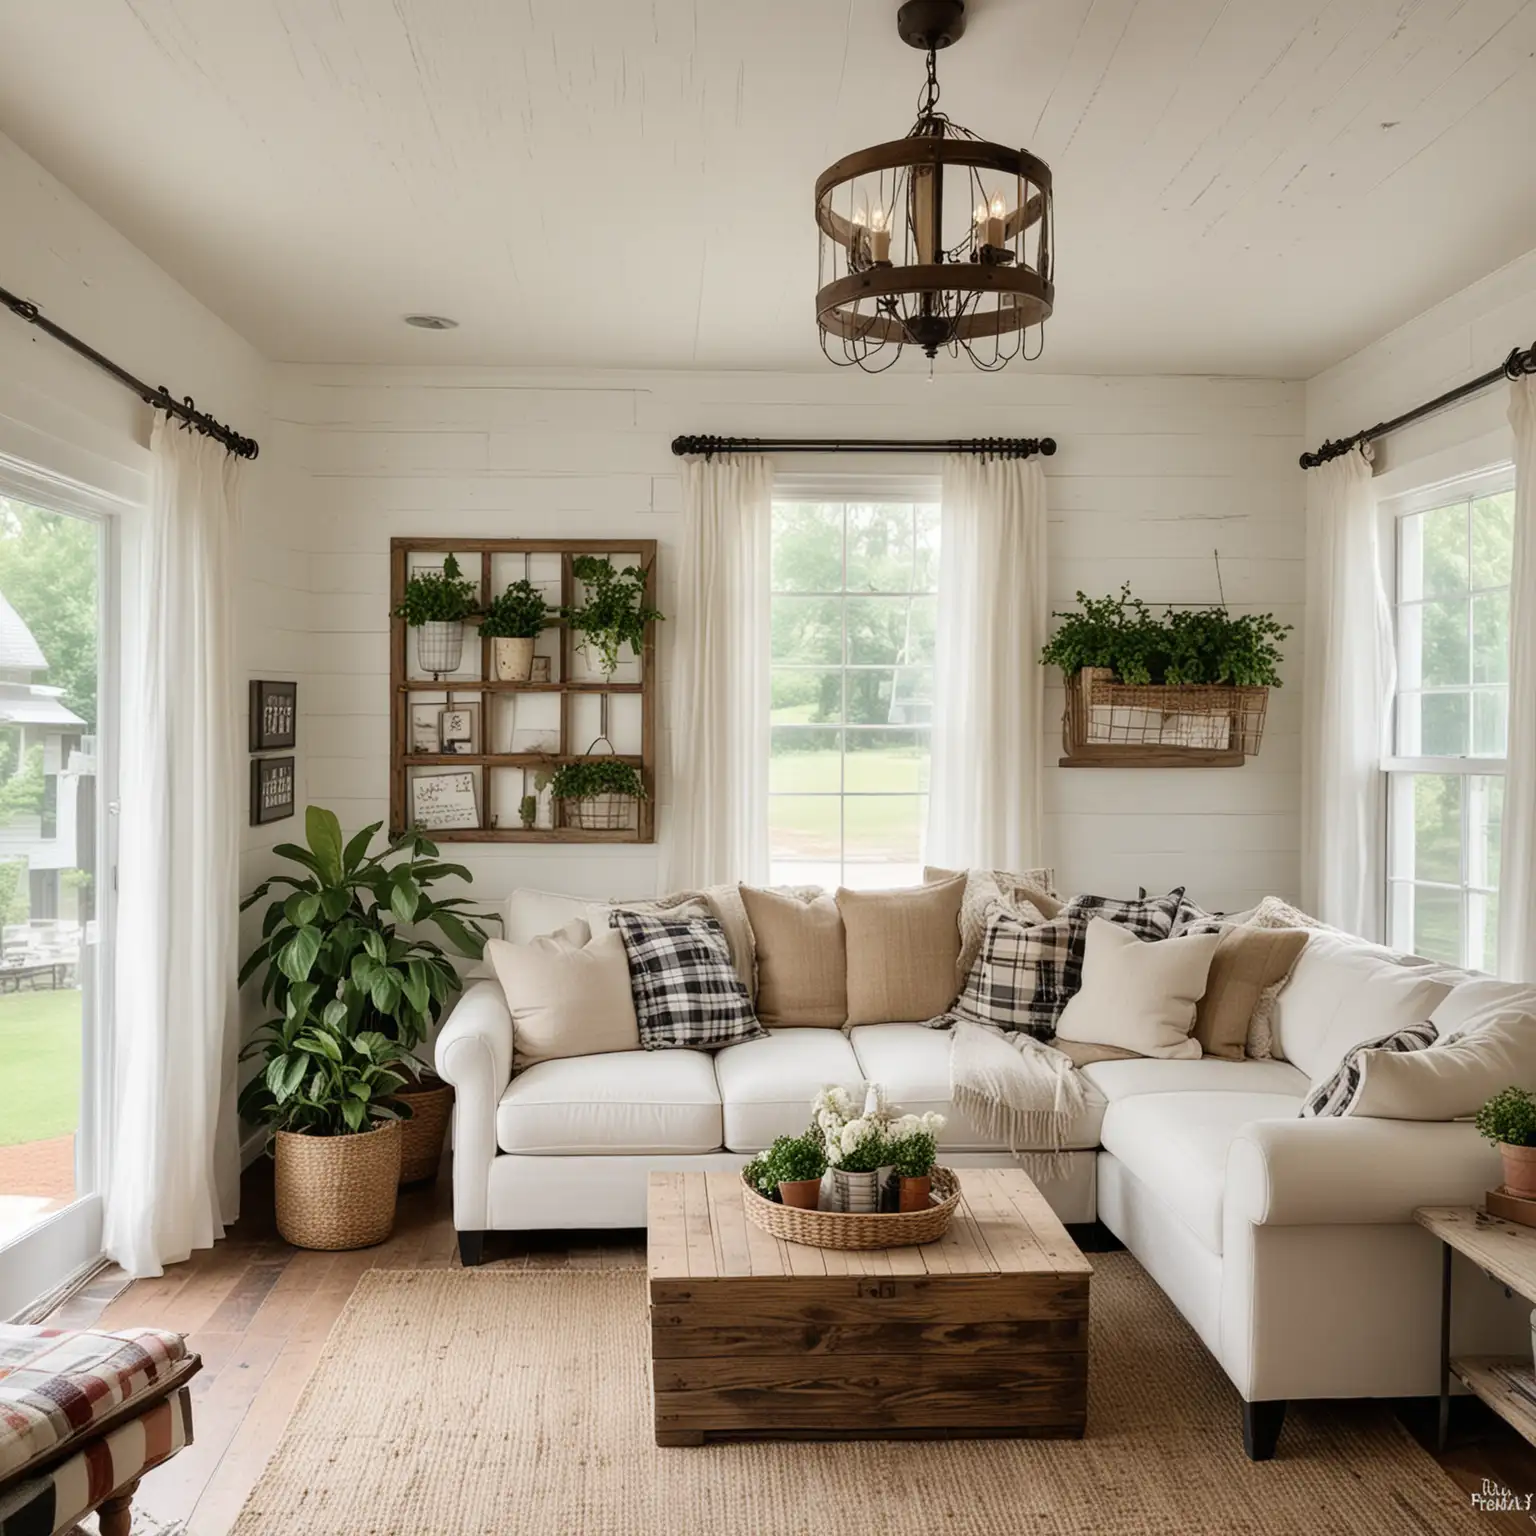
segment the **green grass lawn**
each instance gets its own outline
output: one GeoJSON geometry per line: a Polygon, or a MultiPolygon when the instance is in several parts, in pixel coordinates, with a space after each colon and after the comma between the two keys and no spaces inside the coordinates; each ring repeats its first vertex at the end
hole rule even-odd
{"type": "Polygon", "coordinates": [[[78,1128],[81,1072],[81,991],[74,989],[11,992],[0,996],[0,1147],[67,1135],[78,1128]]]}
{"type": "Polygon", "coordinates": [[[927,789],[927,757],[895,747],[851,752],[844,761],[837,752],[780,752],[772,758],[769,784],[775,798],[770,799],[771,846],[779,857],[837,859],[840,814],[846,818],[845,834],[848,857],[910,862],[918,860],[925,803],[920,797],[927,789]],[[845,776],[847,793],[878,798],[839,800],[840,776],[845,776]]]}

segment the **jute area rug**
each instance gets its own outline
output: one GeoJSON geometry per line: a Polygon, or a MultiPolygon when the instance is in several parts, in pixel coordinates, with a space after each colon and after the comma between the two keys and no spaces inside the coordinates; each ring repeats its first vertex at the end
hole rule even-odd
{"type": "Polygon", "coordinates": [[[646,1285],[641,1272],[369,1271],[337,1324],[276,1452],[235,1525],[235,1536],[503,1536],[758,1536],[850,1530],[875,1536],[1111,1536],[1350,1532],[1424,1536],[1485,1531],[1460,1492],[1386,1410],[1293,1406],[1275,1461],[1251,1465],[1240,1448],[1239,1398],[1188,1327],[1128,1254],[1095,1255],[1088,1434],[1082,1441],[776,1443],[659,1450],[652,1441],[646,1285]]]}

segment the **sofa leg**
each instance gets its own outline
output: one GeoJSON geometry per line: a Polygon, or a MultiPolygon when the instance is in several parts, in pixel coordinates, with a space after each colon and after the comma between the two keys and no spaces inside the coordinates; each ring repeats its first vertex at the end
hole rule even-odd
{"type": "Polygon", "coordinates": [[[1273,1458],[1284,1420],[1287,1404],[1285,1400],[1243,1402],[1243,1438],[1245,1451],[1251,1461],[1265,1461],[1273,1458]]]}
{"type": "Polygon", "coordinates": [[[462,1266],[473,1267],[481,1264],[483,1257],[484,1239],[485,1235],[483,1231],[458,1231],[457,1235],[459,1254],[462,1266]]]}
{"type": "Polygon", "coordinates": [[[137,1480],[125,1486],[99,1506],[97,1512],[100,1536],[130,1536],[132,1521],[131,1503],[138,1486],[137,1480]]]}

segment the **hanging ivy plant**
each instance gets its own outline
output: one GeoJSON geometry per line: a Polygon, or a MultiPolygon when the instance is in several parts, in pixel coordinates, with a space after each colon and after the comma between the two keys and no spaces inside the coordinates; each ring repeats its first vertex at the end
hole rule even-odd
{"type": "Polygon", "coordinates": [[[603,674],[611,675],[618,666],[620,648],[627,643],[637,657],[641,654],[647,624],[665,619],[661,613],[645,603],[646,569],[632,564],[619,570],[604,556],[578,556],[572,563],[572,575],[585,586],[585,600],[578,606],[562,610],[562,616],[583,638],[583,648],[597,653],[603,674]]]}
{"type": "Polygon", "coordinates": [[[598,757],[562,765],[551,777],[549,785],[552,795],[559,799],[575,800],[591,798],[603,794],[615,794],[636,799],[646,798],[640,772],[632,765],[611,757],[598,757]]]}

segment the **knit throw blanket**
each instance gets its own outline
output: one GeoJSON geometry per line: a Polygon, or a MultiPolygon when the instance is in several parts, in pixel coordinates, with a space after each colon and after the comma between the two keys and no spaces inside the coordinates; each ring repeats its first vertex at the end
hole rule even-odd
{"type": "Polygon", "coordinates": [[[976,1128],[988,1137],[1003,1141],[1033,1179],[1064,1177],[1068,1169],[1065,1144],[1069,1129],[1085,1107],[1085,1091],[1082,1077],[1066,1054],[1024,1033],[1003,1031],[958,1019],[953,1024],[950,1060],[952,1103],[966,1112],[976,1128]]]}

